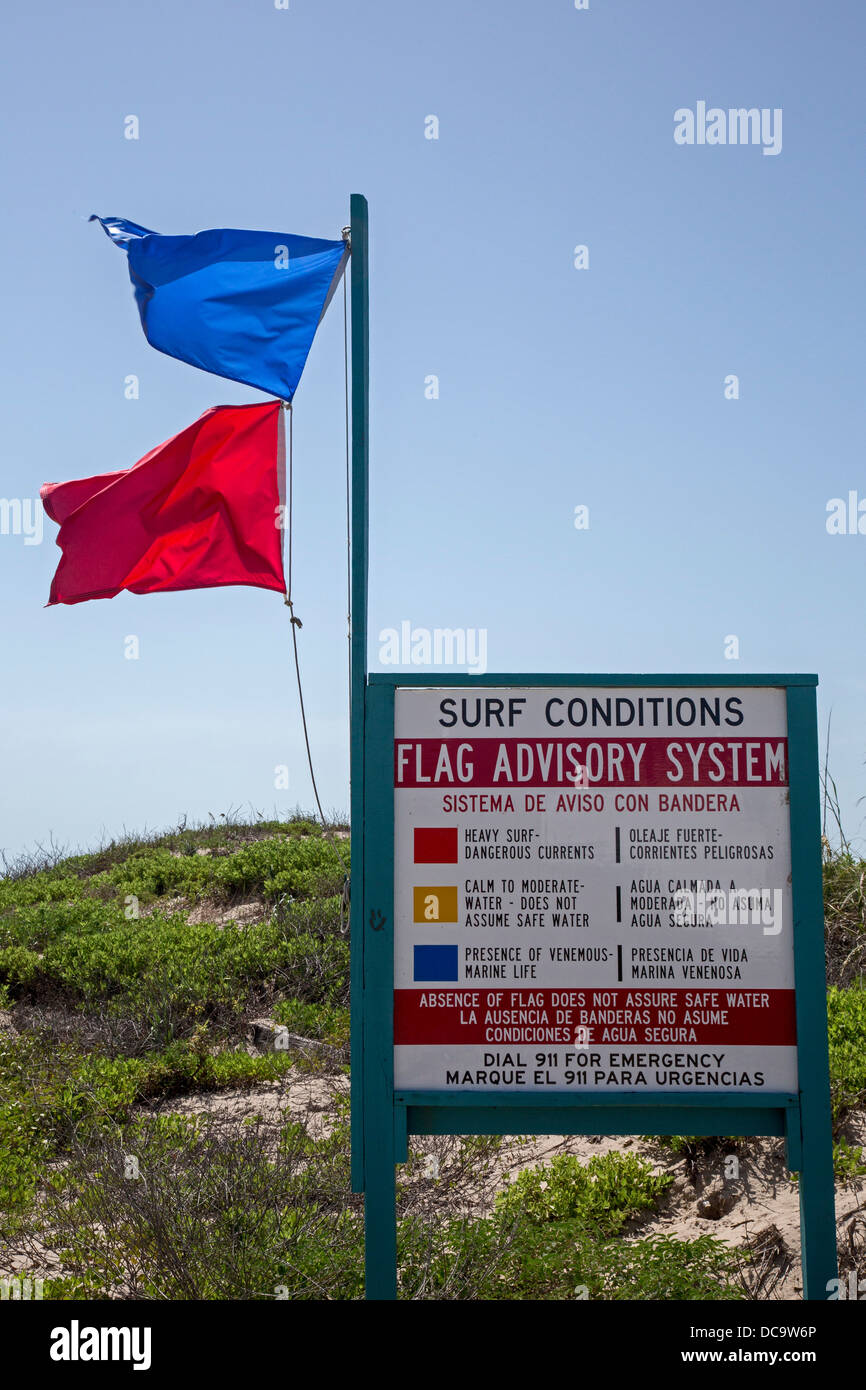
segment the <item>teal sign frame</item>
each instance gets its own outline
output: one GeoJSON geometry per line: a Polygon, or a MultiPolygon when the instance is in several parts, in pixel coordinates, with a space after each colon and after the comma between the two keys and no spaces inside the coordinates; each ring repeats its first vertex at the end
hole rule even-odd
{"type": "Polygon", "coordinates": [[[434,675],[370,674],[354,690],[359,706],[353,705],[353,774],[363,773],[360,787],[353,778],[352,829],[352,1042],[353,1188],[365,1194],[367,1299],[389,1300],[397,1297],[396,1165],[408,1160],[408,1135],[550,1134],[779,1136],[785,1138],[788,1169],[799,1174],[803,1299],[824,1300],[837,1269],[825,971],[816,683],[816,675],[751,675],[493,674],[439,679],[434,675]],[[476,1093],[397,1091],[394,1082],[394,713],[397,688],[426,687],[446,692],[506,687],[773,687],[786,692],[795,987],[799,1090],[795,1093],[666,1095],[662,1093],[476,1093]]]}

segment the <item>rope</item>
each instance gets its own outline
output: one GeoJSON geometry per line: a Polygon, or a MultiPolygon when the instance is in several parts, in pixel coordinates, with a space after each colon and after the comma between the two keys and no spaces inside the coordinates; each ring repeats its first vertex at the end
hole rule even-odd
{"type": "Polygon", "coordinates": [[[318,792],[311,751],[304,702],[297,641],[297,629],[303,626],[301,620],[295,615],[292,597],[293,504],[293,409],[291,404],[287,404],[289,419],[288,482],[288,535],[287,558],[287,588],[285,603],[289,608],[292,638],[300,707],[309,769],[314,793],[321,821],[325,825],[325,819],[318,792]]]}
{"type": "Polygon", "coordinates": [[[351,601],[351,504],[350,469],[349,397],[348,345],[347,322],[347,290],[346,285],[347,275],[344,271],[343,280],[343,308],[344,368],[345,428],[346,517],[347,559],[347,624],[348,660],[349,704],[351,710],[352,686],[351,633],[352,624],[351,601]]]}

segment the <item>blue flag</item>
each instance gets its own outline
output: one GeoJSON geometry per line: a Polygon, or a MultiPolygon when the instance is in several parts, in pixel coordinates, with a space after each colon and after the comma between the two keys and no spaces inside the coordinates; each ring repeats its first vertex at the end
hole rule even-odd
{"type": "Polygon", "coordinates": [[[207,371],[256,388],[290,402],[297,388],[317,327],[339,281],[349,251],[345,243],[279,233],[225,229],[207,230],[191,236],[163,236],[122,218],[92,216],[125,253],[146,340],[158,350],[207,371]]]}

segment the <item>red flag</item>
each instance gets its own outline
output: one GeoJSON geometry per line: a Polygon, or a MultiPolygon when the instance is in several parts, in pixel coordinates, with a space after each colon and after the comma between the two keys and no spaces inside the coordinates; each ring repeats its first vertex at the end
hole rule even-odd
{"type": "Polygon", "coordinates": [[[242,584],[285,592],[282,558],[282,508],[285,498],[285,462],[282,408],[278,401],[248,406],[217,406],[205,412],[194,424],[151,451],[129,469],[68,482],[44,484],[40,493],[47,515],[61,526],[56,541],[64,553],[52,582],[49,605],[112,597],[125,588],[137,594],[242,584]]]}

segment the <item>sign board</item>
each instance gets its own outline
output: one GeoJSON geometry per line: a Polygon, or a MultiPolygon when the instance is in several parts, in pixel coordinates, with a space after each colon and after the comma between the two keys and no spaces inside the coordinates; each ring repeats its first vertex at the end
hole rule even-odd
{"type": "Polygon", "coordinates": [[[399,1090],[633,1092],[759,1094],[797,1089],[786,702],[783,689],[538,687],[512,685],[480,692],[397,688],[395,699],[394,787],[395,1084],[399,1090]]]}
{"type": "Polygon", "coordinates": [[[373,675],[363,689],[363,792],[353,791],[353,874],[360,839],[364,866],[353,881],[352,1072],[354,1186],[365,1193],[368,1298],[396,1297],[395,1166],[407,1158],[409,1134],[731,1134],[784,1136],[789,1169],[799,1174],[805,1298],[823,1299],[836,1272],[833,1169],[827,1046],[815,676],[550,675],[431,678],[373,675]]]}

